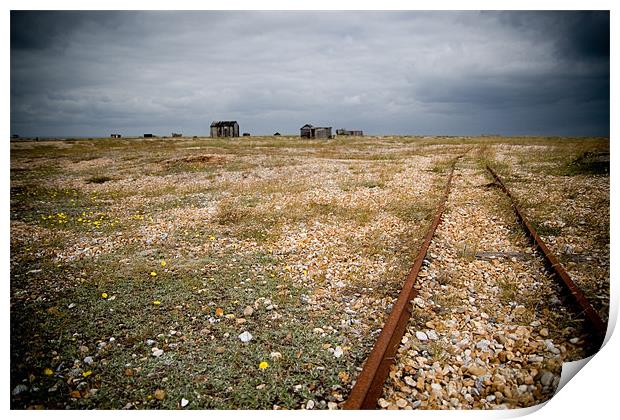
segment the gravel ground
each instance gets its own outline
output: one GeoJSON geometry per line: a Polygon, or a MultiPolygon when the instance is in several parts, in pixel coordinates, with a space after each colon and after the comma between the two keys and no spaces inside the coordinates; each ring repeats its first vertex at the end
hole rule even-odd
{"type": "MultiPolygon", "coordinates": [[[[609,307],[610,251],[609,228],[609,197],[610,191],[609,176],[595,176],[579,173],[568,176],[557,171],[558,163],[553,161],[531,161],[526,165],[513,164],[503,175],[507,180],[507,185],[522,204],[528,218],[536,224],[540,235],[548,246],[560,260],[575,283],[580,287],[604,321],[608,319],[609,307]]],[[[526,148],[511,148],[511,155],[545,155],[549,150],[536,153],[526,148]]],[[[511,162],[509,158],[500,152],[498,158],[511,162]]]]}
{"type": "MultiPolygon", "coordinates": [[[[541,155],[559,156],[562,163],[573,144],[557,149],[549,139],[369,137],[300,143],[298,138],[254,138],[250,139],[110,140],[21,143],[11,144],[11,404],[13,408],[252,408],[335,409],[345,400],[395,300],[435,210],[452,159],[474,145],[469,158],[459,163],[447,212],[428,255],[411,324],[381,405],[390,408],[423,408],[520,407],[543,401],[554,392],[561,361],[582,357],[587,340],[526,241],[502,193],[490,186],[481,159],[495,159],[517,195],[535,190],[525,209],[540,224],[551,223],[545,238],[567,253],[569,271],[577,277],[599,270],[604,281],[591,276],[580,282],[601,285],[587,290],[600,298],[598,308],[604,313],[608,299],[609,246],[604,244],[608,225],[608,177],[552,174],[559,164],[539,160],[541,155]],[[566,188],[574,198],[555,207],[544,206],[546,196],[558,197],[566,188]],[[597,237],[586,235],[599,225],[597,237]],[[566,224],[560,229],[556,215],[566,224]],[[571,212],[585,216],[571,219],[571,212]]],[[[600,147],[599,139],[579,140],[588,148],[600,147]]]]}
{"type": "Polygon", "coordinates": [[[427,255],[427,262],[418,279],[419,295],[413,302],[413,314],[378,406],[390,409],[484,409],[525,407],[540,403],[551,397],[559,381],[562,362],[584,358],[587,337],[582,330],[582,322],[565,305],[559,288],[546,274],[542,261],[527,241],[516,222],[507,200],[499,190],[489,185],[491,180],[481,165],[466,157],[457,166],[447,209],[427,255]]]}

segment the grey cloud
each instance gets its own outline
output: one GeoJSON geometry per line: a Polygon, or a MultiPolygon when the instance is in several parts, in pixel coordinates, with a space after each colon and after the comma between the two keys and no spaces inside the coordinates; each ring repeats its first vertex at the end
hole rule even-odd
{"type": "Polygon", "coordinates": [[[11,130],[22,135],[106,135],[119,129],[128,135],[158,130],[162,135],[177,130],[190,134],[205,134],[212,119],[238,119],[242,130],[266,134],[276,131],[293,133],[305,122],[363,129],[371,133],[473,134],[492,131],[507,134],[609,134],[609,12],[270,12],[11,12],[11,130]],[[561,115],[573,116],[566,122],[561,115]]]}

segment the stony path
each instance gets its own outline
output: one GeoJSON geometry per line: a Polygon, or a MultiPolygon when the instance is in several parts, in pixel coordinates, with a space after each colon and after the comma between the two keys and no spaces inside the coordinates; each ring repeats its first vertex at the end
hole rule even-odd
{"type": "Polygon", "coordinates": [[[535,405],[550,398],[558,384],[562,362],[587,356],[584,348],[587,339],[582,330],[582,322],[562,300],[562,294],[554,280],[547,277],[542,261],[527,241],[514,217],[508,201],[498,189],[490,186],[491,179],[477,160],[465,157],[457,166],[446,211],[436,233],[417,283],[419,295],[413,302],[413,314],[378,406],[390,409],[425,409],[514,408],[535,405]],[[507,253],[495,257],[490,253],[507,253]]]}

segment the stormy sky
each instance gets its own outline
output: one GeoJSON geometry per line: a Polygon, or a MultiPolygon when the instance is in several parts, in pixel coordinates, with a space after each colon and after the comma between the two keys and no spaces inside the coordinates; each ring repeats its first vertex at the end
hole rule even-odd
{"type": "Polygon", "coordinates": [[[254,134],[295,133],[305,123],[362,130],[370,134],[474,135],[479,134],[528,135],[609,135],[609,12],[415,12],[280,12],[266,11],[244,12],[12,12],[11,17],[11,132],[23,136],[106,136],[116,132],[126,135],[182,133],[186,135],[208,134],[212,120],[238,120],[241,131],[254,134]]]}

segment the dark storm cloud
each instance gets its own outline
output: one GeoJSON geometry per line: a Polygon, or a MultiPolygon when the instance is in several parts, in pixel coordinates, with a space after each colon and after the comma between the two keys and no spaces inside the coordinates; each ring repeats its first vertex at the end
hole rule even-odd
{"type": "Polygon", "coordinates": [[[599,12],[260,12],[11,12],[11,130],[22,135],[106,135],[117,130],[126,134],[183,132],[189,134],[207,133],[212,119],[239,119],[242,131],[269,134],[276,131],[294,133],[304,122],[359,128],[374,133],[475,134],[479,133],[605,135],[609,132],[609,13],[599,12]]]}
{"type": "Polygon", "coordinates": [[[498,15],[502,21],[513,26],[522,33],[530,33],[536,38],[545,38],[552,39],[556,45],[555,53],[570,59],[585,59],[608,58],[610,47],[610,14],[605,12],[585,11],[576,13],[572,12],[531,11],[529,12],[504,12],[498,15]]]}

